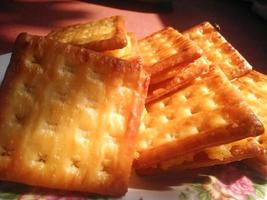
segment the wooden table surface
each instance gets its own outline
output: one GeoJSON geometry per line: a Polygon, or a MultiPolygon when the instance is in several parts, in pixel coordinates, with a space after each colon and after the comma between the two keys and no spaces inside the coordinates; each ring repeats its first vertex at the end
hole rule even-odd
{"type": "Polygon", "coordinates": [[[126,25],[129,31],[135,32],[139,38],[143,37],[166,26],[172,26],[181,31],[204,21],[208,21],[219,25],[222,33],[228,41],[232,43],[257,70],[267,73],[267,21],[260,17],[251,10],[251,3],[239,0],[226,0],[222,1],[206,0],[180,0],[165,4],[153,4],[129,0],[125,1],[121,0],[107,1],[65,1],[26,0],[21,1],[2,0],[0,3],[0,55],[11,51],[16,36],[21,32],[28,32],[32,34],[43,35],[47,34],[51,29],[72,24],[80,23],[113,15],[123,15],[126,19],[126,25]]]}

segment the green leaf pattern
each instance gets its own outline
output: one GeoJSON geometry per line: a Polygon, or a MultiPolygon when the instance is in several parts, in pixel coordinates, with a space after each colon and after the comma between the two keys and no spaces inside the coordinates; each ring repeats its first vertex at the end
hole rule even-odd
{"type": "Polygon", "coordinates": [[[264,199],[266,195],[267,185],[262,185],[254,183],[253,185],[255,190],[255,192],[257,196],[258,197],[262,199],[264,199]]]}
{"type": "Polygon", "coordinates": [[[13,193],[3,192],[1,190],[0,196],[0,200],[13,200],[17,199],[19,195],[13,193]]]}
{"type": "Polygon", "coordinates": [[[178,199],[185,200],[195,199],[206,200],[210,200],[209,195],[205,189],[199,184],[184,184],[184,185],[176,187],[175,188],[176,192],[177,190],[178,199]]]}

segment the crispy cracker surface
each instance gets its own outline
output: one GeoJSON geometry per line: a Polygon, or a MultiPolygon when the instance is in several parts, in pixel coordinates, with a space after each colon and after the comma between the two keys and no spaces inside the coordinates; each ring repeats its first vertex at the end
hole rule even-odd
{"type": "Polygon", "coordinates": [[[152,167],[160,162],[189,153],[198,152],[206,148],[235,141],[244,138],[261,134],[264,130],[262,124],[246,103],[242,98],[240,93],[230,82],[219,68],[211,67],[210,71],[206,73],[189,85],[166,97],[147,106],[147,113],[141,125],[139,136],[139,141],[137,147],[140,156],[135,160],[135,168],[139,169],[152,167]]]}
{"type": "Polygon", "coordinates": [[[143,39],[138,42],[140,54],[143,57],[145,69],[151,74],[151,82],[158,82],[154,77],[157,73],[161,73],[164,70],[169,69],[174,67],[178,67],[182,64],[189,63],[201,56],[201,50],[195,44],[185,37],[180,33],[171,27],[167,27],[143,39]]]}
{"type": "Polygon", "coordinates": [[[0,101],[1,105],[0,114],[0,179],[5,180],[19,182],[32,185],[116,196],[123,195],[127,190],[127,185],[132,162],[136,135],[146,93],[148,82],[147,77],[142,70],[142,66],[138,63],[130,62],[115,58],[74,46],[56,42],[46,38],[21,34],[17,39],[12,57],[4,80],[0,90],[0,101]]]}
{"type": "Polygon", "coordinates": [[[119,49],[125,47],[127,44],[126,34],[126,30],[124,22],[124,18],[121,16],[113,16],[110,17],[90,22],[83,24],[79,24],[73,25],[56,30],[50,32],[47,37],[54,40],[65,43],[70,43],[75,45],[79,45],[93,50],[100,51],[119,49]]]}
{"type": "Polygon", "coordinates": [[[220,67],[224,72],[230,80],[241,76],[245,74],[253,68],[238,51],[228,42],[226,40],[209,22],[205,22],[198,25],[182,33],[188,38],[195,42],[203,51],[203,55],[207,57],[213,64],[220,67]]]}

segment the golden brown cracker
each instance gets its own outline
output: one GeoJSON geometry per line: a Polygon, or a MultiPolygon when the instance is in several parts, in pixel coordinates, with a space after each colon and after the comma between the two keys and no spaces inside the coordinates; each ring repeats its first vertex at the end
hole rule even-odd
{"type": "Polygon", "coordinates": [[[21,34],[17,39],[12,57],[5,77],[0,89],[0,179],[44,187],[117,196],[122,195],[127,191],[127,185],[133,157],[135,140],[146,93],[148,81],[140,63],[126,61],[108,56],[75,46],[56,42],[46,38],[21,34]]]}

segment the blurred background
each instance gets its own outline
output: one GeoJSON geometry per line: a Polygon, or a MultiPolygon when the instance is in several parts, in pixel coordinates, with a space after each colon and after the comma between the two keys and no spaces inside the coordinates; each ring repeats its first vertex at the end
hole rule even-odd
{"type": "Polygon", "coordinates": [[[0,3],[0,55],[11,51],[16,36],[21,32],[28,32],[32,34],[43,35],[47,34],[51,29],[77,23],[81,23],[113,15],[123,15],[126,19],[126,25],[129,31],[136,32],[139,39],[166,26],[172,26],[182,32],[188,28],[204,21],[208,21],[220,27],[220,31],[227,40],[258,70],[267,73],[267,0],[250,1],[238,0],[223,0],[219,1],[211,0],[147,0],[117,0],[109,1],[105,0],[101,1],[97,0],[87,1],[72,1],[60,0],[56,1],[40,0],[19,0],[21,1],[2,0],[0,3]]]}

